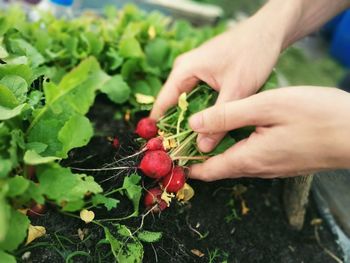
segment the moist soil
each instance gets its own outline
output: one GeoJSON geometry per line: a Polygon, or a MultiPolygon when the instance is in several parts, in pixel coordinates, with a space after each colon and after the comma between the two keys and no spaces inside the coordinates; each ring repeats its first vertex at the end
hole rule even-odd
{"type": "MultiPolygon", "coordinates": [[[[287,223],[281,200],[283,181],[278,179],[273,180],[251,179],[238,179],[236,180],[225,180],[209,183],[197,181],[188,181],[195,191],[195,197],[187,204],[172,203],[171,207],[159,214],[150,214],[145,218],[143,230],[163,232],[161,240],[152,244],[144,243],[144,262],[249,262],[285,262],[326,263],[334,261],[324,250],[325,247],[338,257],[342,256],[333,236],[323,222],[316,227],[311,224],[312,220],[320,217],[312,197],[308,206],[304,228],[300,231],[293,230],[287,223]],[[324,248],[317,242],[315,230],[319,236],[324,248]],[[238,195],[238,189],[247,189],[244,193],[238,195]],[[249,210],[241,208],[245,205],[249,210]]],[[[18,262],[48,262],[52,263],[69,262],[115,262],[114,258],[108,245],[103,242],[104,236],[103,229],[93,224],[86,224],[79,219],[62,214],[53,206],[48,205],[48,210],[44,215],[32,219],[32,224],[45,226],[48,234],[29,245],[21,247],[17,253],[18,262]],[[78,228],[84,233],[84,240],[79,239],[78,228]]],[[[87,146],[70,152],[70,157],[62,162],[63,166],[90,168],[98,168],[110,163],[122,156],[127,156],[139,150],[141,146],[137,143],[136,138],[132,132],[133,128],[132,122],[117,121],[112,117],[119,109],[101,95],[89,113],[89,117],[94,123],[96,135],[87,146]],[[119,137],[121,145],[118,149],[114,149],[109,140],[115,136],[119,137]]],[[[97,219],[120,218],[133,212],[133,205],[124,197],[118,194],[114,197],[121,201],[116,209],[109,211],[105,209],[94,209],[97,219]]],[[[113,172],[90,172],[105,190],[120,187],[127,172],[117,174],[113,172]]],[[[132,231],[140,226],[141,217],[116,222],[127,225],[132,231]]],[[[154,183],[144,180],[144,187],[148,188],[154,183]]],[[[127,164],[133,166],[137,161],[137,157],[127,164]]],[[[140,205],[140,215],[146,210],[140,205]]],[[[104,225],[114,228],[110,222],[104,225]]]]}

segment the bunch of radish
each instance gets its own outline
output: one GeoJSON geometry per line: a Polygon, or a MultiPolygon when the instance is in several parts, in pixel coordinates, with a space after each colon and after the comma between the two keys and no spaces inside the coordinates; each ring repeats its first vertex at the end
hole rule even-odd
{"type": "Polygon", "coordinates": [[[153,212],[159,212],[168,207],[169,203],[164,198],[164,196],[175,194],[184,187],[186,179],[184,167],[176,166],[164,147],[162,138],[158,137],[158,128],[155,120],[148,118],[143,118],[138,123],[135,131],[137,135],[144,139],[148,140],[144,149],[144,155],[139,165],[139,169],[143,172],[144,175],[156,180],[159,184],[159,187],[148,189],[144,198],[144,204],[147,209],[152,209],[153,212]]]}

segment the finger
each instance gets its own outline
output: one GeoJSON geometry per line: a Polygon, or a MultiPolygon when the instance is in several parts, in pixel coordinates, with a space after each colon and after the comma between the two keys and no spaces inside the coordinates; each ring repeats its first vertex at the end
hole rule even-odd
{"type": "MultiPolygon", "coordinates": [[[[199,148],[202,152],[209,152],[213,150],[218,144],[226,134],[226,132],[220,132],[222,133],[210,134],[198,134],[197,140],[197,144],[199,148]]],[[[232,83],[231,81],[229,84],[223,86],[220,90],[220,92],[215,104],[215,105],[219,105],[226,102],[241,98],[241,96],[232,92],[232,90],[236,90],[232,87],[226,86],[232,83]]]]}
{"type": "Polygon", "coordinates": [[[178,69],[174,69],[170,74],[166,82],[160,92],[154,104],[151,112],[150,117],[157,120],[164,115],[167,110],[171,107],[177,104],[179,96],[184,92],[188,92],[193,89],[198,82],[198,79],[188,70],[178,69]]]}
{"type": "Polygon", "coordinates": [[[232,147],[223,153],[210,158],[203,163],[192,165],[190,168],[189,178],[196,179],[204,181],[213,181],[228,178],[251,177],[253,176],[248,171],[257,170],[251,167],[255,165],[254,158],[249,150],[249,146],[253,143],[248,143],[248,138],[242,140],[237,143],[232,147]]]}
{"type": "Polygon", "coordinates": [[[215,105],[192,116],[189,122],[192,129],[199,133],[214,134],[222,132],[225,132],[242,127],[249,126],[264,126],[274,124],[274,117],[272,107],[266,94],[269,92],[265,92],[240,100],[224,103],[219,105],[215,105]]]}

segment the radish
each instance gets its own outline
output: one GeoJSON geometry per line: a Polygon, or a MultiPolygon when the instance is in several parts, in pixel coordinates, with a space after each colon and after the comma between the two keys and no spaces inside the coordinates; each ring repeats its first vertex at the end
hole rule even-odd
{"type": "Polygon", "coordinates": [[[163,142],[161,138],[157,137],[158,138],[153,138],[148,141],[146,145],[146,149],[150,151],[161,150],[161,151],[165,151],[163,144],[163,142]]]}
{"type": "Polygon", "coordinates": [[[158,212],[162,211],[167,208],[167,205],[165,201],[161,199],[161,197],[163,192],[160,188],[156,187],[158,188],[154,188],[147,190],[146,194],[144,198],[144,204],[147,210],[152,209],[152,212],[158,212]]]}
{"type": "Polygon", "coordinates": [[[112,146],[116,149],[118,149],[120,145],[119,141],[120,140],[116,137],[115,136],[112,142],[112,146]]]}
{"type": "Polygon", "coordinates": [[[166,190],[167,192],[171,193],[175,193],[177,192],[184,186],[185,182],[185,173],[183,168],[179,166],[176,166],[172,171],[172,172],[165,176],[162,180],[162,185],[166,190]]]}
{"type": "Polygon", "coordinates": [[[150,151],[146,153],[142,159],[139,167],[143,173],[149,177],[153,178],[158,179],[165,176],[166,175],[171,171],[172,165],[172,161],[170,157],[166,152],[158,150],[154,151],[150,151]]]}
{"type": "Polygon", "coordinates": [[[46,213],[46,206],[44,204],[40,204],[36,203],[37,204],[32,205],[28,211],[27,210],[27,215],[31,217],[35,217],[42,216],[46,213]]]}
{"type": "Polygon", "coordinates": [[[145,139],[149,139],[157,136],[158,130],[158,128],[156,124],[156,121],[150,118],[142,118],[138,123],[135,132],[141,137],[145,139]]]}

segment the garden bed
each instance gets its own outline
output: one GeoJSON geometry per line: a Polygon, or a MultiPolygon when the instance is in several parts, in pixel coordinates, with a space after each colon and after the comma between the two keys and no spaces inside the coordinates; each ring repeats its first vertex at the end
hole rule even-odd
{"type": "MultiPolygon", "coordinates": [[[[311,221],[319,217],[312,199],[307,211],[305,226],[301,232],[292,230],[286,220],[281,201],[282,189],[282,180],[240,179],[236,180],[227,180],[210,183],[195,181],[189,182],[195,190],[195,197],[186,205],[176,204],[159,214],[145,216],[144,226],[146,230],[164,233],[161,239],[154,243],[144,244],[144,262],[226,262],[275,262],[328,262],[332,260],[318,244],[315,234],[316,226],[322,245],[337,255],[341,256],[338,248],[330,231],[322,225],[311,225],[311,221]],[[242,200],[249,210],[246,215],[242,215],[242,200]],[[241,187],[246,186],[246,192],[239,194],[241,187]]],[[[27,250],[31,252],[29,259],[22,262],[63,262],[70,255],[75,255],[70,262],[112,262],[114,258],[108,245],[99,244],[104,238],[103,229],[92,224],[86,224],[81,220],[63,214],[51,207],[46,214],[33,220],[32,224],[45,226],[48,234],[27,247],[20,248],[17,255],[20,260],[27,250]],[[79,239],[78,228],[85,233],[83,240],[79,239]],[[84,256],[79,254],[85,252],[84,256]]],[[[117,135],[126,143],[120,146],[125,155],[138,147],[134,140],[132,124],[121,121],[110,121],[117,110],[116,106],[110,103],[104,96],[100,96],[89,114],[95,126],[97,135],[86,147],[73,150],[70,154],[70,158],[64,161],[63,165],[95,168],[112,161],[117,152],[112,146],[108,138],[117,135]]],[[[121,202],[122,206],[109,212],[104,209],[94,210],[97,219],[120,218],[129,214],[133,209],[132,204],[126,200],[121,202]]],[[[117,222],[127,225],[131,229],[135,229],[141,224],[141,217],[117,222]]],[[[121,175],[102,184],[105,188],[121,186],[121,175]]],[[[114,175],[110,172],[93,172],[96,181],[100,182],[114,175]]],[[[145,209],[141,207],[141,213],[145,209]]]]}

